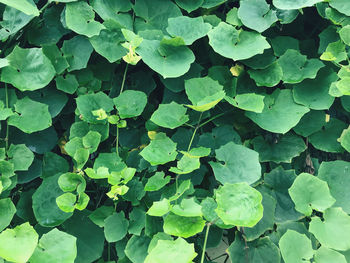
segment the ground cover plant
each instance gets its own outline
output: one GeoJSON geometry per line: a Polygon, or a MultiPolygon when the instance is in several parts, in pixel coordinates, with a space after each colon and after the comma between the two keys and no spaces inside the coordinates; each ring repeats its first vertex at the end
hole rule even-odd
{"type": "Polygon", "coordinates": [[[303,262],[332,263],[350,263],[350,70],[349,60],[350,32],[350,2],[345,0],[58,0],[0,0],[0,118],[1,122],[0,175],[0,262],[31,263],[87,263],[91,262],[148,263],[230,262],[235,263],[299,263],[303,262]],[[224,247],[222,253],[211,253],[224,247]]]}

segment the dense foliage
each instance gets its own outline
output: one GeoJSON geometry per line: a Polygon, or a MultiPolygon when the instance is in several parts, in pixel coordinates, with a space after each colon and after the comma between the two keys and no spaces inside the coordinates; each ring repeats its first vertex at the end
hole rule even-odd
{"type": "Polygon", "coordinates": [[[1,25],[0,92],[1,145],[0,156],[0,262],[31,263],[87,263],[91,262],[146,263],[232,262],[237,263],[299,263],[303,262],[334,263],[350,263],[350,59],[350,2],[346,0],[30,0],[0,0],[1,25]]]}

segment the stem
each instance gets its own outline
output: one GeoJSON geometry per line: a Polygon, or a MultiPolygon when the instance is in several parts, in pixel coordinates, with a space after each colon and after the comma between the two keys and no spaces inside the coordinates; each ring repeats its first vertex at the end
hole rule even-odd
{"type": "Polygon", "coordinates": [[[200,263],[204,263],[205,254],[206,250],[207,241],[209,233],[209,228],[210,230],[211,223],[208,223],[207,226],[205,237],[203,246],[201,259],[200,263]]]}
{"type": "MultiPolygon", "coordinates": [[[[6,152],[7,152],[9,145],[9,127],[7,119],[6,122],[6,131],[5,144],[5,148],[6,152]]],[[[8,90],[7,83],[5,83],[5,105],[7,109],[9,107],[8,98],[8,90]]]]}
{"type": "Polygon", "coordinates": [[[119,157],[119,128],[117,125],[116,138],[116,152],[119,157]]]}
{"type": "Polygon", "coordinates": [[[194,139],[195,135],[197,131],[200,127],[200,123],[203,113],[202,111],[199,117],[197,125],[192,135],[190,142],[188,146],[187,152],[189,152],[194,139]]]}
{"type": "Polygon", "coordinates": [[[224,112],[216,115],[206,121],[201,124],[200,124],[198,128],[200,128],[210,122],[224,115],[230,111],[226,111],[228,112],[224,112]]]}
{"type": "Polygon", "coordinates": [[[123,76],[122,83],[120,91],[120,95],[123,91],[126,78],[127,71],[128,69],[128,65],[130,64],[126,64],[126,65],[123,76]]]}
{"type": "Polygon", "coordinates": [[[108,241],[108,261],[110,261],[110,244],[108,241]]]}
{"type": "Polygon", "coordinates": [[[39,13],[43,13],[41,12],[43,11],[49,6],[51,2],[49,0],[39,11],[39,13]]]}

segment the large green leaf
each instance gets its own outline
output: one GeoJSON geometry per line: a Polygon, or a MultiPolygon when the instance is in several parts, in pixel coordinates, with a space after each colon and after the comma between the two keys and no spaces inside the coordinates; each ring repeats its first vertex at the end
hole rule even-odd
{"type": "Polygon", "coordinates": [[[309,230],[317,239],[323,246],[341,251],[345,251],[350,249],[350,239],[348,238],[350,234],[350,216],[344,212],[341,208],[329,208],[324,212],[323,217],[323,221],[318,217],[313,217],[310,223],[309,230]]]}
{"type": "Polygon", "coordinates": [[[164,259],[167,258],[167,262],[172,263],[182,262],[185,263],[190,263],[197,255],[194,249],[194,245],[188,243],[183,239],[179,237],[175,241],[169,240],[159,240],[154,248],[150,252],[146,258],[144,263],[160,263],[164,262],[164,259]]]}
{"type": "Polygon", "coordinates": [[[0,0],[0,2],[4,4],[12,7],[17,9],[22,12],[28,15],[39,16],[40,13],[35,4],[32,0],[15,0],[17,1],[9,0],[0,0]]]}
{"type": "Polygon", "coordinates": [[[259,32],[262,32],[269,28],[273,23],[277,21],[276,11],[271,10],[269,5],[267,4],[265,0],[246,0],[241,2],[238,11],[238,17],[246,27],[250,28],[259,32]]]}
{"type": "Polygon", "coordinates": [[[185,46],[183,40],[175,38],[175,39],[165,40],[161,41],[157,40],[150,40],[144,39],[136,51],[142,58],[145,64],[165,78],[173,78],[181,76],[185,74],[190,69],[190,65],[194,62],[195,58],[194,54],[189,48],[185,46]]]}
{"type": "Polygon", "coordinates": [[[309,217],[312,213],[313,209],[322,212],[333,205],[336,201],[330,193],[327,183],[310,174],[306,173],[302,173],[296,178],[293,184],[289,189],[289,193],[291,197],[295,204],[295,209],[309,217]]]}
{"type": "Polygon", "coordinates": [[[45,262],[52,263],[56,262],[69,263],[74,262],[77,254],[76,238],[73,236],[54,228],[49,232],[43,235],[40,239],[38,245],[35,250],[34,253],[29,260],[30,263],[38,263],[45,262]]]}
{"type": "Polygon", "coordinates": [[[5,199],[0,199],[0,212],[1,210],[0,219],[0,231],[4,230],[10,223],[12,219],[16,212],[16,208],[10,198],[3,198],[5,199]]]}
{"type": "Polygon", "coordinates": [[[330,6],[334,8],[341,13],[346,14],[344,15],[350,16],[350,8],[347,0],[331,0],[330,2],[330,6]]]}
{"type": "Polygon", "coordinates": [[[175,102],[171,102],[170,104],[160,104],[158,108],[152,115],[150,120],[159,126],[172,129],[176,128],[182,125],[188,121],[189,119],[187,114],[186,116],[186,111],[187,111],[185,107],[175,102]]]}
{"type": "Polygon", "coordinates": [[[150,143],[148,146],[143,149],[140,153],[141,156],[152,165],[155,165],[164,164],[171,161],[174,161],[177,155],[176,148],[177,143],[175,143],[163,133],[160,133],[156,135],[156,136],[150,143]]]}
{"type": "Polygon", "coordinates": [[[312,247],[311,242],[304,234],[301,234],[293,230],[287,230],[287,232],[283,235],[279,241],[279,245],[283,259],[285,263],[301,263],[310,262],[310,260],[313,256],[313,251],[312,247]]]}
{"type": "Polygon", "coordinates": [[[11,116],[8,120],[8,124],[16,127],[26,133],[31,133],[43,130],[51,126],[52,124],[51,116],[48,110],[48,105],[34,101],[27,97],[25,97],[22,99],[17,101],[15,105],[15,111],[18,114],[11,116]]]}
{"type": "Polygon", "coordinates": [[[312,6],[317,3],[322,2],[322,0],[273,0],[273,2],[274,6],[280,9],[290,10],[293,9],[299,9],[312,6]]]}
{"type": "Polygon", "coordinates": [[[38,48],[34,48],[24,49],[16,46],[10,54],[6,57],[9,63],[9,65],[3,68],[1,76],[1,81],[11,84],[17,88],[22,91],[30,90],[31,91],[43,88],[52,80],[55,74],[55,69],[48,58],[43,53],[42,49],[38,48]]]}
{"type": "Polygon", "coordinates": [[[246,183],[241,183],[231,184],[227,183],[220,187],[215,193],[218,206],[215,211],[225,224],[227,224],[244,227],[252,227],[258,223],[263,216],[262,195],[258,191],[251,187],[246,183]]]}
{"type": "Polygon", "coordinates": [[[192,103],[192,105],[186,105],[189,107],[197,111],[202,112],[208,110],[213,107],[222,100],[225,96],[225,92],[222,85],[220,85],[218,81],[214,80],[207,76],[203,78],[193,78],[185,81],[185,88],[187,96],[192,103]]]}
{"type": "Polygon", "coordinates": [[[59,225],[72,216],[72,213],[68,213],[64,212],[57,206],[56,202],[56,198],[64,193],[60,188],[58,184],[58,179],[61,174],[56,174],[56,175],[46,178],[43,181],[32,196],[33,202],[33,209],[35,217],[39,224],[46,227],[51,227],[59,225]]]}
{"type": "Polygon", "coordinates": [[[30,257],[33,253],[37,245],[38,241],[38,235],[32,226],[28,223],[24,223],[15,227],[14,229],[7,229],[0,234],[0,257],[1,257],[8,261],[18,263],[26,263],[30,257]]]}
{"type": "Polygon", "coordinates": [[[87,3],[83,1],[79,1],[67,4],[66,3],[65,16],[65,21],[68,28],[81,35],[86,35],[84,36],[91,37],[97,35],[99,35],[100,31],[105,28],[102,24],[94,20],[95,14],[91,6],[87,3]]]}
{"type": "Polygon", "coordinates": [[[223,184],[228,183],[236,183],[245,182],[251,184],[257,181],[261,176],[261,167],[259,161],[259,157],[258,153],[244,146],[229,142],[215,151],[218,162],[209,162],[214,172],[215,177],[219,182],[223,184]]]}
{"type": "Polygon", "coordinates": [[[202,218],[198,216],[194,217],[187,217],[179,216],[175,214],[171,213],[169,213],[165,218],[163,228],[164,228],[164,232],[170,235],[187,238],[192,236],[203,231],[205,225],[205,221],[202,218]]]}
{"type": "Polygon", "coordinates": [[[205,37],[212,27],[209,23],[204,23],[202,17],[193,18],[185,16],[178,16],[180,17],[170,18],[169,17],[167,31],[171,36],[176,37],[182,37],[186,45],[191,45],[195,41],[200,38],[205,37]],[[194,32],[193,28],[197,28],[194,32]]]}
{"type": "Polygon", "coordinates": [[[322,180],[326,181],[329,187],[330,192],[332,196],[336,199],[334,206],[337,207],[341,207],[345,212],[350,213],[350,194],[347,190],[350,185],[350,177],[348,176],[350,164],[348,162],[337,160],[338,161],[326,162],[322,162],[319,168],[318,177],[322,180]]]}
{"type": "Polygon", "coordinates": [[[270,95],[265,97],[265,106],[263,112],[261,113],[246,112],[245,115],[262,128],[275,133],[286,133],[297,124],[305,113],[309,112],[309,109],[306,107],[295,103],[292,96],[292,92],[288,89],[282,90],[277,89],[270,95]]]}
{"type": "Polygon", "coordinates": [[[214,49],[214,51],[224,57],[229,58],[235,60],[241,60],[250,58],[258,54],[262,54],[264,50],[270,48],[270,46],[264,37],[259,34],[255,32],[245,31],[239,31],[232,26],[224,22],[220,22],[220,24],[208,33],[210,46],[214,49]]]}

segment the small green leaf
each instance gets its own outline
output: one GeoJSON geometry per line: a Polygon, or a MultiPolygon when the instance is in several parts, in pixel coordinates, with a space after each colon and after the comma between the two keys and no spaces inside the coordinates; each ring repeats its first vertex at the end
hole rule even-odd
{"type": "Polygon", "coordinates": [[[313,209],[322,212],[333,205],[336,201],[331,195],[327,183],[312,175],[307,173],[302,173],[296,178],[293,184],[289,189],[289,193],[291,197],[295,204],[295,209],[309,217],[312,213],[313,209]]]}
{"type": "Polygon", "coordinates": [[[59,177],[58,182],[59,185],[63,192],[72,192],[76,190],[77,190],[78,194],[79,194],[85,191],[86,186],[86,182],[84,178],[79,174],[75,173],[64,173],[59,177]]]}
{"type": "Polygon", "coordinates": [[[225,96],[225,100],[235,107],[248,111],[256,112],[257,113],[261,113],[263,110],[265,105],[264,104],[264,96],[253,93],[249,93],[245,94],[239,94],[232,98],[228,96],[225,96]]]}
{"type": "Polygon", "coordinates": [[[310,7],[317,3],[322,2],[322,0],[273,0],[273,4],[276,8],[284,10],[288,10],[299,9],[306,7],[310,7]]]}
{"type": "Polygon", "coordinates": [[[262,195],[258,191],[251,187],[246,183],[240,183],[232,184],[226,183],[217,190],[215,194],[218,206],[215,211],[225,224],[246,227],[252,227],[258,223],[263,216],[262,195]]]}
{"type": "Polygon", "coordinates": [[[223,90],[223,86],[219,84],[219,82],[214,80],[207,76],[203,78],[193,78],[185,81],[185,87],[186,93],[189,99],[192,103],[192,105],[186,105],[189,107],[197,111],[203,112],[209,110],[222,100],[225,96],[225,91],[223,90]]]}
{"type": "Polygon", "coordinates": [[[0,234],[0,257],[1,257],[8,261],[18,263],[26,263],[30,257],[33,253],[37,245],[38,241],[38,235],[32,226],[29,225],[29,223],[23,223],[25,224],[18,225],[13,229],[7,229],[0,234]]]}
{"type": "Polygon", "coordinates": [[[57,89],[67,93],[69,94],[73,94],[77,89],[79,85],[79,84],[75,76],[76,75],[68,74],[64,76],[59,76],[55,78],[56,85],[57,89]]]}
{"type": "Polygon", "coordinates": [[[159,126],[172,129],[176,128],[182,125],[187,122],[190,118],[186,114],[187,109],[183,106],[175,102],[171,102],[170,104],[160,104],[158,108],[152,115],[150,120],[159,126]]]}
{"type": "Polygon", "coordinates": [[[168,199],[164,198],[160,201],[153,202],[152,206],[148,209],[147,214],[151,216],[162,216],[166,214],[170,211],[171,207],[170,202],[168,199]]]}
{"type": "Polygon", "coordinates": [[[170,235],[187,238],[192,236],[203,231],[205,225],[205,221],[200,217],[184,217],[176,215],[172,213],[169,213],[165,218],[163,228],[164,228],[164,232],[170,235]]]}
{"type": "Polygon", "coordinates": [[[332,262],[343,263],[347,263],[347,261],[345,257],[340,253],[334,250],[322,246],[316,251],[315,256],[314,258],[316,263],[327,263],[332,262]]]}
{"type": "Polygon", "coordinates": [[[178,204],[174,205],[171,209],[171,212],[179,216],[186,217],[197,217],[197,216],[201,217],[202,215],[202,210],[201,212],[202,207],[196,202],[194,198],[191,198],[187,199],[183,199],[180,204],[178,204]]]}
{"type": "Polygon", "coordinates": [[[312,247],[311,242],[306,235],[297,232],[293,230],[288,229],[286,233],[283,235],[279,241],[279,245],[282,256],[285,263],[299,263],[310,262],[310,260],[313,256],[313,251],[312,247]]]}
{"type": "Polygon", "coordinates": [[[93,222],[100,227],[104,227],[105,223],[105,219],[111,215],[112,215],[115,210],[114,209],[112,206],[102,206],[100,207],[99,207],[95,210],[89,215],[89,219],[93,222]]]}
{"type": "Polygon", "coordinates": [[[82,139],[82,143],[84,147],[84,148],[89,150],[90,154],[95,152],[97,149],[99,145],[101,140],[101,134],[95,131],[89,131],[82,139]]]}
{"type": "Polygon", "coordinates": [[[145,93],[140,91],[130,90],[126,90],[128,91],[125,91],[116,98],[113,99],[114,104],[115,104],[118,111],[119,116],[122,118],[132,118],[141,115],[147,103],[147,97],[145,93]]]}
{"type": "Polygon", "coordinates": [[[23,144],[19,144],[17,145],[11,144],[11,145],[7,153],[10,162],[13,163],[15,172],[16,171],[24,171],[28,170],[34,159],[34,155],[32,151],[26,147],[27,146],[23,144]]]}
{"type": "MultiPolygon", "coordinates": [[[[330,1],[330,6],[334,8],[341,13],[346,15],[349,16],[350,16],[350,8],[347,0],[334,0],[330,1]]],[[[317,0],[313,0],[315,1],[317,0]]]]}
{"type": "Polygon", "coordinates": [[[349,46],[350,46],[350,25],[346,25],[348,26],[344,26],[339,32],[340,37],[345,44],[349,46]]]}
{"type": "Polygon", "coordinates": [[[76,196],[74,194],[70,193],[64,193],[56,198],[56,202],[58,207],[64,212],[69,213],[74,211],[75,207],[76,200],[76,196]]]}
{"type": "Polygon", "coordinates": [[[189,244],[183,238],[178,238],[174,241],[170,240],[159,240],[154,248],[150,252],[146,258],[144,263],[163,263],[166,257],[168,263],[176,263],[180,262],[187,263],[191,262],[197,255],[194,249],[194,244],[189,244]]]}
{"type": "Polygon", "coordinates": [[[128,225],[129,227],[129,222],[125,217],[124,212],[119,212],[121,213],[114,213],[105,219],[104,230],[105,236],[107,241],[111,243],[112,242],[116,242],[124,238],[127,233],[128,225]]]}

